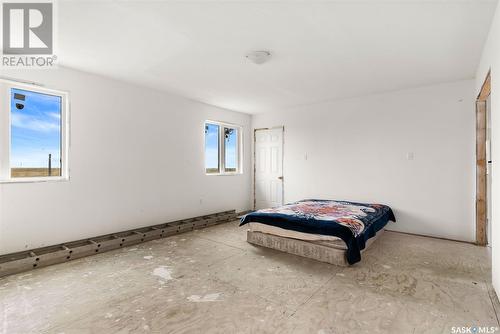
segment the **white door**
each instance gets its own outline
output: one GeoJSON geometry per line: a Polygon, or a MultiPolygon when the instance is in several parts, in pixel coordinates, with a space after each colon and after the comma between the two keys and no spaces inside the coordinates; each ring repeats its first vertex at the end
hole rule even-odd
{"type": "Polygon", "coordinates": [[[274,207],[283,205],[283,127],[277,128],[256,130],[255,135],[255,208],[258,209],[274,207]]]}

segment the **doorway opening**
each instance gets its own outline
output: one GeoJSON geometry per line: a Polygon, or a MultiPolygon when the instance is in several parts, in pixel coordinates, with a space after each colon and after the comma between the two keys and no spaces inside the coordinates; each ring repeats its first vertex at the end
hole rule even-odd
{"type": "Polygon", "coordinates": [[[491,188],[491,173],[490,175],[492,161],[491,158],[491,146],[490,142],[491,134],[491,128],[489,125],[489,105],[491,90],[491,72],[489,72],[484,82],[476,101],[476,243],[481,246],[486,246],[488,242],[488,225],[491,220],[489,220],[491,212],[491,205],[488,205],[491,197],[489,189],[491,188]]]}

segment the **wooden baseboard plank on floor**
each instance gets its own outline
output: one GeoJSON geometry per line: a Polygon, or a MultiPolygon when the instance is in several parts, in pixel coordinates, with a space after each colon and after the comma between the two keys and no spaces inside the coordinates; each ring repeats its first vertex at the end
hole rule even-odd
{"type": "Polygon", "coordinates": [[[230,210],[212,214],[161,224],[89,238],[46,247],[39,248],[0,256],[0,277],[6,276],[51,265],[65,262],[84,257],[116,249],[174,235],[223,223],[232,221],[236,219],[236,214],[235,210],[230,210]]]}

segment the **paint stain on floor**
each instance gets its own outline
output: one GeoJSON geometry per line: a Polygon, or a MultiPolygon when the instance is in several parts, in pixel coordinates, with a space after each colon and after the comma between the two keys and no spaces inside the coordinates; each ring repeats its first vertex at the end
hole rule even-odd
{"type": "Polygon", "coordinates": [[[170,268],[166,266],[161,266],[154,269],[152,274],[155,276],[157,276],[167,281],[173,279],[172,276],[172,272],[170,268]]]}
{"type": "Polygon", "coordinates": [[[220,296],[221,298],[221,293],[214,293],[210,294],[207,294],[203,296],[197,295],[191,295],[186,299],[192,302],[214,302],[221,301],[220,296]]]}

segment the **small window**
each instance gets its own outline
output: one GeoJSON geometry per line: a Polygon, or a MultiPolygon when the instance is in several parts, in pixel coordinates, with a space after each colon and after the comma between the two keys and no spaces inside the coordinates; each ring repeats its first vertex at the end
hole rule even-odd
{"type": "Polygon", "coordinates": [[[10,162],[11,178],[26,177],[38,177],[61,176],[61,107],[62,98],[58,96],[17,89],[11,89],[11,141],[10,162]]]}
{"type": "Polygon", "coordinates": [[[217,122],[206,121],[205,126],[205,166],[206,174],[216,174],[216,175],[241,173],[241,162],[240,158],[241,152],[241,127],[217,122]]]}
{"type": "Polygon", "coordinates": [[[1,92],[9,97],[7,103],[1,104],[0,117],[0,131],[5,133],[0,137],[0,176],[2,181],[15,181],[43,179],[60,179],[67,176],[66,146],[66,105],[67,99],[66,94],[34,86],[4,81],[0,83],[1,92]]]}

